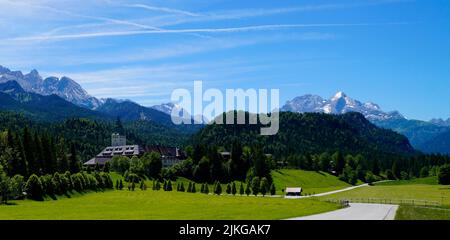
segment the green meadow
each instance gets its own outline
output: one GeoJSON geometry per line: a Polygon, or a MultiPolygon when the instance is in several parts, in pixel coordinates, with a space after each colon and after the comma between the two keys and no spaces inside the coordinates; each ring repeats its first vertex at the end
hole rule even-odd
{"type": "Polygon", "coordinates": [[[89,193],[68,198],[64,197],[57,200],[48,200],[40,202],[31,200],[19,201],[13,201],[13,205],[0,205],[0,219],[55,219],[60,220],[83,219],[112,219],[138,220],[145,219],[184,220],[190,219],[201,220],[234,220],[283,219],[321,213],[338,209],[338,205],[315,200],[296,200],[280,198],[245,196],[221,196],[189,193],[156,191],[150,189],[144,191],[137,189],[136,191],[120,190],[113,190],[97,193],[89,193]]]}
{"type": "Polygon", "coordinates": [[[373,186],[358,188],[353,190],[322,197],[320,199],[324,200],[329,199],[361,199],[365,200],[370,199],[382,199],[395,201],[397,203],[401,200],[407,200],[408,204],[401,204],[397,214],[396,219],[401,220],[439,220],[443,219],[450,220],[450,186],[438,185],[436,176],[418,179],[397,181],[378,183],[373,186]],[[440,205],[436,207],[424,206],[411,206],[410,203],[414,200],[416,205],[423,205],[423,201],[435,202],[440,205]]]}
{"type": "MultiPolygon", "coordinates": [[[[112,190],[98,193],[92,192],[84,194],[75,193],[69,197],[58,197],[58,201],[47,198],[43,203],[31,200],[17,201],[12,201],[13,205],[0,206],[0,219],[169,219],[200,219],[250,220],[267,219],[284,219],[321,213],[336,210],[339,206],[331,203],[310,199],[286,199],[278,197],[246,196],[229,196],[225,194],[226,184],[222,184],[223,194],[222,196],[200,194],[201,184],[196,183],[197,193],[176,192],[176,184],[183,182],[186,189],[190,180],[180,178],[172,182],[174,191],[168,192],[151,190],[152,186],[152,180],[145,180],[148,189],[144,191],[140,190],[138,183],[135,191],[128,191],[126,182],[123,190],[112,190]]],[[[282,188],[301,186],[305,193],[316,193],[330,191],[342,188],[348,187],[349,185],[326,173],[297,170],[282,170],[271,172],[277,190],[277,194],[282,194],[282,188]]],[[[110,173],[114,183],[123,177],[116,173],[110,173]]],[[[238,189],[241,182],[236,182],[238,189]]],[[[212,185],[208,185],[212,193],[212,185]]]]}
{"type": "Polygon", "coordinates": [[[323,172],[309,171],[289,169],[275,170],[271,174],[278,194],[283,194],[281,190],[287,187],[302,187],[303,194],[310,194],[327,192],[345,188],[351,186],[350,184],[340,181],[337,177],[327,173],[323,172]]]}

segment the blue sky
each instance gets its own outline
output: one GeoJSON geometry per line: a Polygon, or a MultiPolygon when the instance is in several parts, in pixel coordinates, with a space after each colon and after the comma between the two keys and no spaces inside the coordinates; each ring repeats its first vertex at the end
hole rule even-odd
{"type": "Polygon", "coordinates": [[[71,77],[81,84],[88,92],[97,97],[127,98],[147,106],[169,101],[172,90],[180,87],[191,88],[194,80],[203,80],[205,87],[221,88],[280,88],[280,103],[301,95],[309,93],[329,97],[340,89],[357,100],[377,102],[385,110],[398,110],[409,118],[428,120],[435,117],[450,118],[450,0],[364,0],[354,1],[342,0],[224,1],[220,0],[198,1],[165,0],[155,1],[133,0],[128,1],[112,0],[73,1],[67,0],[44,0],[12,1],[0,0],[2,11],[0,15],[0,65],[26,72],[35,68],[45,77],[51,75],[71,77]]]}

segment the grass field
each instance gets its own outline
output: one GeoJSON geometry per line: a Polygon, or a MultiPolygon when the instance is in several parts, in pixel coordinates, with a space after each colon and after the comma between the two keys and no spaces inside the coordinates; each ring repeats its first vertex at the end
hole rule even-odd
{"type": "Polygon", "coordinates": [[[219,219],[231,220],[236,219],[242,220],[265,219],[283,219],[320,213],[334,210],[339,207],[334,204],[313,200],[292,200],[281,198],[234,196],[219,196],[187,193],[156,191],[148,190],[144,191],[138,190],[133,192],[126,190],[119,191],[114,190],[98,193],[89,193],[69,198],[61,198],[57,200],[49,200],[41,202],[28,200],[12,202],[17,205],[0,205],[0,219],[169,219],[177,219],[181,220],[190,219],[202,220],[219,219]]]}
{"type": "MultiPolygon", "coordinates": [[[[351,185],[340,180],[335,176],[324,172],[308,171],[292,169],[283,169],[281,170],[273,171],[271,173],[276,189],[277,195],[283,195],[285,194],[281,191],[287,187],[302,187],[303,191],[303,194],[308,193],[306,194],[321,193],[336,190],[352,186],[351,185]]],[[[172,181],[173,187],[175,190],[177,183],[183,182],[185,188],[187,188],[190,180],[185,178],[180,177],[176,181],[172,181]]],[[[114,184],[117,179],[121,179],[123,177],[116,173],[111,173],[114,184]]],[[[153,182],[147,179],[145,182],[147,187],[151,188],[153,182]]],[[[196,183],[196,191],[199,192],[202,184],[196,183]]],[[[221,184],[223,192],[225,192],[226,186],[228,184],[221,184]]],[[[236,181],[236,185],[238,192],[241,182],[236,181]]],[[[211,193],[213,190],[213,184],[209,184],[209,189],[211,193]]]]}
{"type": "Polygon", "coordinates": [[[426,201],[433,202],[437,202],[442,207],[431,207],[417,206],[401,205],[397,213],[397,218],[403,220],[443,219],[450,220],[450,186],[437,185],[437,177],[431,177],[427,178],[378,183],[374,186],[370,186],[356,189],[319,198],[323,200],[328,199],[352,199],[357,201],[360,199],[378,199],[392,200],[399,204],[399,200],[414,200],[414,203],[421,205],[426,201]]]}
{"type": "MultiPolygon", "coordinates": [[[[419,180],[410,180],[409,184],[403,181],[379,184],[372,186],[360,188],[345,192],[335,194],[324,197],[325,198],[372,198],[389,199],[396,200],[394,199],[412,200],[414,199],[419,200],[423,200],[439,202],[443,205],[450,205],[450,186],[446,186],[434,184],[415,183],[419,180]]],[[[430,179],[420,180],[420,181],[430,181],[430,179]]]]}
{"type": "Polygon", "coordinates": [[[448,208],[436,208],[416,206],[406,206],[402,205],[404,206],[400,206],[397,212],[395,219],[398,220],[450,220],[450,209],[448,208]]]}
{"type": "Polygon", "coordinates": [[[282,194],[282,189],[285,189],[287,187],[302,187],[303,191],[303,194],[308,193],[306,194],[320,193],[337,190],[343,188],[350,187],[351,185],[340,180],[335,176],[323,172],[309,171],[289,169],[284,169],[280,170],[271,172],[278,194],[282,194]]]}
{"type": "Polygon", "coordinates": [[[391,181],[375,183],[376,186],[385,186],[404,185],[420,184],[429,185],[438,185],[438,181],[437,177],[428,177],[424,178],[418,178],[410,180],[405,180],[391,181]]]}

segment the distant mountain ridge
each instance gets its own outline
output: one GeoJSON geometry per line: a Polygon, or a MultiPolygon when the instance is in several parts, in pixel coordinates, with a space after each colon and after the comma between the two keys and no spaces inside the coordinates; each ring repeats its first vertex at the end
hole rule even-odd
{"type": "Polygon", "coordinates": [[[364,115],[369,120],[405,119],[406,118],[397,111],[389,112],[385,112],[376,104],[371,102],[363,103],[357,100],[355,100],[347,96],[344,92],[340,91],[331,98],[329,99],[324,99],[317,95],[310,95],[312,94],[297,97],[287,102],[281,109],[281,111],[288,111],[300,113],[312,112],[332,114],[342,114],[350,112],[358,112],[364,115]]]}
{"type": "Polygon", "coordinates": [[[304,113],[311,112],[333,114],[344,114],[350,112],[357,112],[363,114],[366,118],[376,125],[383,128],[393,130],[406,136],[414,147],[422,151],[429,153],[450,153],[450,139],[446,140],[445,136],[448,136],[447,132],[450,132],[450,119],[446,120],[440,119],[434,119],[430,121],[410,120],[406,118],[397,111],[385,112],[376,104],[371,102],[363,103],[349,97],[343,92],[338,92],[331,98],[327,100],[319,96],[310,94],[297,97],[287,102],[280,110],[285,111],[304,113]],[[439,147],[434,147],[434,145],[439,145],[439,147]]]}
{"type": "Polygon", "coordinates": [[[46,96],[31,92],[26,91],[15,81],[9,81],[5,83],[0,83],[0,110],[22,113],[36,120],[49,121],[57,121],[75,117],[81,118],[102,119],[113,119],[108,116],[99,112],[84,108],[67,101],[54,94],[46,96]]]}
{"type": "Polygon", "coordinates": [[[0,83],[5,83],[11,81],[16,81],[25,91],[48,96],[54,94],[62,98],[79,106],[91,109],[96,109],[101,105],[101,101],[90,95],[75,81],[65,76],[60,78],[54,77],[50,77],[43,79],[40,75],[37,70],[31,70],[29,74],[24,74],[20,71],[11,71],[11,70],[0,65],[0,83]]]}

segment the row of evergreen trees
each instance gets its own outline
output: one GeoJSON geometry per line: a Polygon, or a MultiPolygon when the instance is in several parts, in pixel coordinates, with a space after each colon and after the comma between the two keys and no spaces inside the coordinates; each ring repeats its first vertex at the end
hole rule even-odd
{"type": "Polygon", "coordinates": [[[20,175],[26,177],[33,175],[31,174],[43,175],[69,171],[73,173],[81,172],[81,163],[78,158],[76,148],[74,144],[67,145],[64,138],[56,138],[45,132],[40,134],[38,131],[31,131],[26,127],[21,131],[17,132],[10,130],[0,133],[0,164],[2,164],[8,176],[20,175]]]}
{"type": "MultiPolygon", "coordinates": [[[[256,195],[260,194],[264,196],[267,194],[274,195],[276,194],[276,189],[274,183],[270,184],[266,177],[261,179],[259,177],[255,177],[250,183],[246,184],[246,186],[244,189],[244,185],[241,181],[239,188],[239,193],[235,182],[229,183],[226,186],[225,193],[229,195],[237,195],[235,194],[244,195],[248,195],[252,194],[256,196],[256,195]]],[[[186,189],[183,182],[178,182],[176,188],[176,192],[180,192],[197,193],[197,187],[195,182],[189,182],[186,189]]],[[[217,180],[213,185],[212,193],[217,195],[221,195],[223,193],[222,184],[217,180]]],[[[164,180],[162,189],[165,191],[172,191],[172,180],[164,180]]],[[[208,183],[202,183],[200,189],[200,193],[209,194],[210,192],[208,183]]],[[[152,190],[157,191],[161,189],[161,183],[158,181],[153,181],[153,185],[152,190]]]]}
{"type": "Polygon", "coordinates": [[[7,203],[8,199],[20,199],[27,198],[37,200],[43,200],[45,196],[55,199],[59,195],[68,195],[74,191],[80,192],[81,193],[88,190],[97,191],[105,189],[113,189],[113,183],[109,173],[97,172],[90,174],[83,172],[72,174],[67,170],[63,175],[57,172],[52,175],[48,174],[39,176],[33,173],[26,182],[24,177],[20,175],[16,175],[13,177],[8,177],[3,170],[3,167],[0,166],[0,195],[3,203],[7,203]]]}

